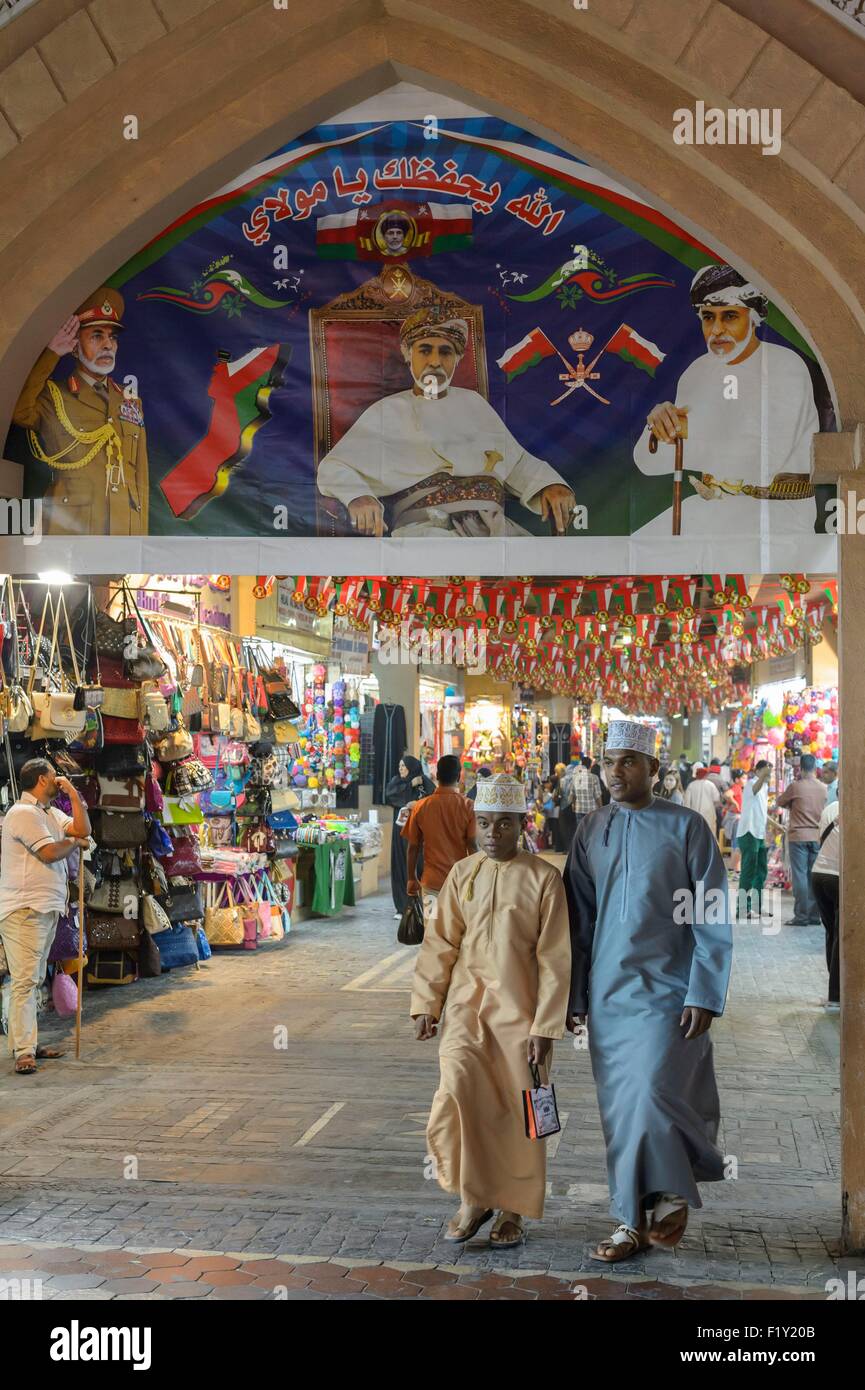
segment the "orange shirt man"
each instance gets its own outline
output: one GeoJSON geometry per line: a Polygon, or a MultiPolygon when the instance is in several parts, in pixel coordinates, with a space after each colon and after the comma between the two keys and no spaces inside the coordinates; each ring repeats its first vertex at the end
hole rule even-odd
{"type": "Polygon", "coordinates": [[[409,820],[401,832],[408,841],[407,862],[407,892],[413,896],[423,891],[425,914],[431,914],[439,891],[452,866],[477,850],[474,805],[459,791],[460,759],[453,755],[446,755],[438,760],[436,771],[437,787],[435,793],[414,804],[409,820]],[[422,847],[425,866],[420,881],[416,877],[417,862],[422,847]]]}

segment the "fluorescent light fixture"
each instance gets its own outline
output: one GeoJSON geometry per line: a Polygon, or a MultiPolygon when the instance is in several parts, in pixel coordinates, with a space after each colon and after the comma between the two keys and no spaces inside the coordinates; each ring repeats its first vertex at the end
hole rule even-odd
{"type": "Polygon", "coordinates": [[[39,581],[52,585],[67,585],[75,582],[73,576],[65,572],[59,571],[52,571],[42,572],[37,575],[39,581]]]}

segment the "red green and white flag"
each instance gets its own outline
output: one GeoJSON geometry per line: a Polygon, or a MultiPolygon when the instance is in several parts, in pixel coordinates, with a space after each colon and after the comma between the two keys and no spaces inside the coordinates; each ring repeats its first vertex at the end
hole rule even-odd
{"type": "Polygon", "coordinates": [[[229,361],[227,353],[221,351],[212,373],[207,393],[212,402],[210,422],[207,433],[162,479],[159,485],[174,515],[190,520],[207,502],[225,492],[232,471],[248,457],[257,433],[270,417],[270,396],[281,383],[291,350],[290,346],[276,343],[253,349],[239,359],[229,361]]]}
{"type": "Polygon", "coordinates": [[[613,353],[654,377],[655,371],[667,355],[659,349],[657,345],[638,334],[628,324],[622,324],[612,336],[606,346],[606,351],[613,353]]]}
{"type": "Polygon", "coordinates": [[[323,216],[316,220],[316,252],[320,258],[390,261],[429,255],[469,247],[472,242],[472,207],[461,204],[424,203],[416,204],[407,201],[387,200],[367,208],[323,216]],[[395,254],[389,253],[382,240],[380,222],[389,213],[401,213],[407,230],[403,251],[395,254]]]}
{"type": "Polygon", "coordinates": [[[557,355],[557,349],[541,328],[537,327],[507,351],[496,362],[507,375],[509,381],[528,369],[539,364],[544,358],[557,355]]]}

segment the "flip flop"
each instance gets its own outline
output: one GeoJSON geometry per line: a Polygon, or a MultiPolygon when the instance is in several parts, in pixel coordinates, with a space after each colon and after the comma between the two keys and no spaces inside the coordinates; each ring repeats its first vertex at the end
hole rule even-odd
{"type": "Polygon", "coordinates": [[[452,1233],[448,1227],[443,1238],[452,1243],[465,1243],[473,1238],[484,1224],[491,1219],[494,1213],[492,1209],[489,1209],[471,1221],[468,1227],[458,1227],[456,1231],[452,1233]]]}
{"type": "Polygon", "coordinates": [[[646,1250],[648,1246],[644,1238],[644,1233],[621,1223],[609,1238],[600,1241],[589,1258],[605,1263],[615,1263],[632,1257],[646,1250]],[[602,1246],[610,1246],[614,1248],[607,1254],[600,1253],[602,1246]]]}
{"type": "Polygon", "coordinates": [[[31,1075],[38,1071],[33,1054],[26,1054],[15,1060],[14,1067],[15,1074],[22,1075],[31,1075]]]}
{"type": "Polygon", "coordinates": [[[526,1238],[526,1234],[522,1218],[515,1222],[512,1217],[503,1218],[501,1212],[496,1220],[490,1234],[490,1244],[496,1248],[501,1249],[513,1248],[524,1243],[526,1238]],[[507,1227],[512,1227],[517,1234],[507,1237],[502,1234],[507,1227]]]}
{"type": "Polygon", "coordinates": [[[64,1050],[48,1046],[38,1046],[35,1053],[36,1059],[59,1059],[66,1055],[64,1050]]]}

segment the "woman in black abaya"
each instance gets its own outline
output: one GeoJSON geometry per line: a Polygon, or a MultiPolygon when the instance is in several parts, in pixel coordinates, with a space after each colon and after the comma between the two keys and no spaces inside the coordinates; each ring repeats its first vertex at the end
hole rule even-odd
{"type": "MultiPolygon", "coordinates": [[[[432,781],[424,775],[420,760],[405,753],[400,762],[397,776],[393,777],[387,785],[385,795],[386,802],[394,807],[394,821],[391,844],[391,885],[396,917],[401,917],[409,901],[407,891],[407,841],[402,837],[401,830],[408,816],[408,809],[413,803],[434,792],[435,787],[432,781]]],[[[422,861],[418,862],[418,877],[422,871],[422,861]]]]}

